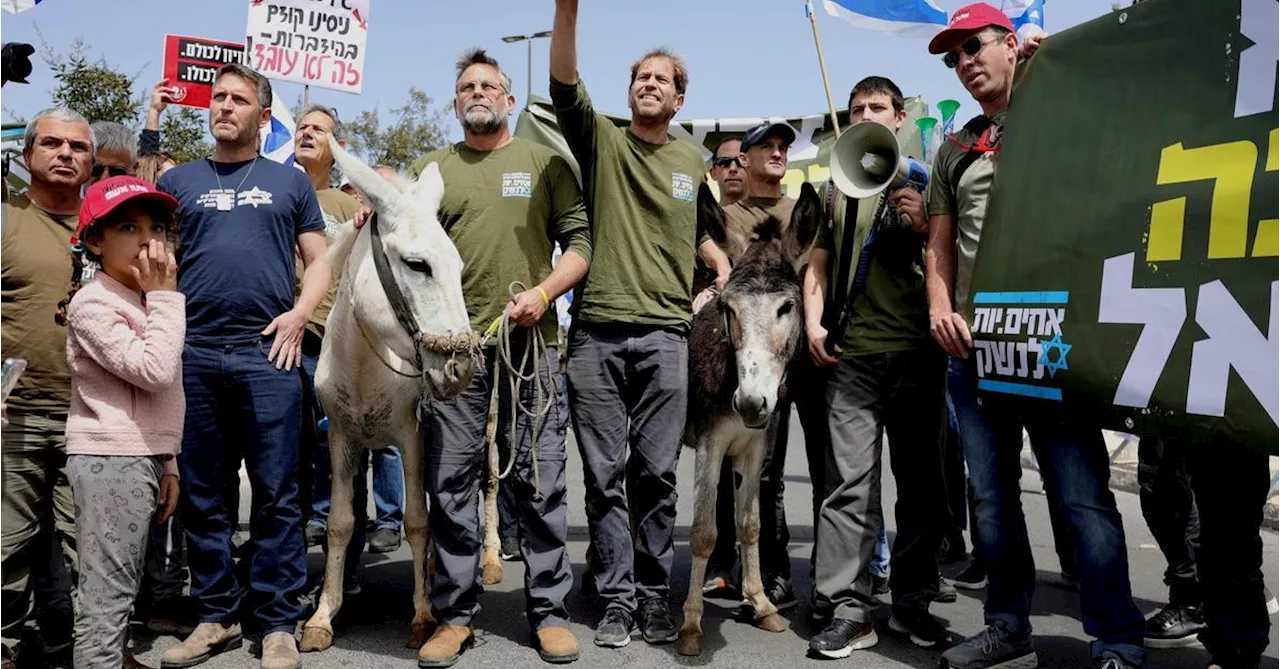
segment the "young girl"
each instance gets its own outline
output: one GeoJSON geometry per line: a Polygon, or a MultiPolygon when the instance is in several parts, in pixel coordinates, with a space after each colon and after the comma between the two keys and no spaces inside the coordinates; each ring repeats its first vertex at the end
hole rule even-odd
{"type": "Polygon", "coordinates": [[[185,403],[181,377],[181,361],[185,330],[185,299],[177,290],[177,266],[169,239],[177,201],[136,177],[120,176],[89,186],[80,211],[77,238],[73,238],[73,289],[58,321],[68,326],[67,353],[72,375],[72,400],[67,426],[68,475],[73,492],[80,570],[75,629],[75,668],[118,669],[123,664],[129,613],[141,582],[151,522],[163,522],[174,511],[178,498],[178,471],[176,459],[182,433],[185,403]]]}

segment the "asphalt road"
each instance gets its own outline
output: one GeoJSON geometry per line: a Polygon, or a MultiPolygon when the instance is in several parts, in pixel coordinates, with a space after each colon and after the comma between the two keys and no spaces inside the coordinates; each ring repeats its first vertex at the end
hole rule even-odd
{"type": "MultiPolygon", "coordinates": [[[[672,646],[649,646],[637,637],[624,649],[604,649],[592,645],[592,628],[601,612],[577,594],[577,584],[568,606],[582,651],[577,667],[652,667],[672,665],[747,668],[815,666],[832,663],[805,658],[809,635],[802,605],[786,613],[790,628],[778,634],[759,630],[738,618],[736,601],[708,598],[704,626],[706,637],[704,654],[696,659],[679,657],[672,646]]],[[[415,667],[416,652],[404,647],[411,615],[411,557],[407,544],[392,554],[362,556],[363,593],[347,600],[337,622],[335,646],[328,651],[303,655],[304,668],[415,667]]],[[[1090,667],[1089,638],[1082,629],[1078,594],[1042,582],[1059,571],[1040,481],[1035,471],[1024,471],[1023,502],[1041,583],[1035,591],[1032,619],[1041,668],[1090,667]]],[[[547,667],[530,647],[524,615],[523,564],[506,562],[506,579],[483,595],[482,610],[475,621],[477,644],[455,667],[547,667]]],[[[1133,594],[1144,616],[1156,611],[1168,597],[1161,577],[1166,564],[1141,516],[1137,495],[1117,491],[1118,506],[1124,518],[1133,594]]],[[[803,599],[810,589],[807,564],[813,533],[808,510],[810,491],[802,446],[788,448],[786,500],[793,540],[791,552],[796,589],[803,599]]],[[[938,653],[922,650],[883,632],[888,605],[881,608],[881,639],[877,647],[857,652],[837,666],[930,669],[937,666],[938,653]]],[[[679,521],[673,591],[677,616],[686,590],[690,565],[688,539],[692,508],[693,452],[686,450],[681,454],[679,521]]],[[[582,471],[574,446],[569,446],[570,548],[576,578],[580,576],[588,538],[582,498],[582,471]]],[[[982,592],[961,591],[957,603],[935,604],[932,610],[956,636],[966,636],[982,629],[982,592]]],[[[1207,664],[1208,654],[1198,648],[1150,651],[1148,667],[1200,669],[1207,664]]],[[[1262,533],[1268,587],[1277,593],[1277,534],[1265,529],[1262,533]]],[[[158,666],[161,650],[178,641],[172,637],[138,638],[139,659],[158,666]]],[[[258,666],[246,646],[201,665],[210,669],[258,666]]],[[[1277,665],[1277,633],[1274,620],[1264,666],[1277,665]]],[[[885,506],[892,525],[893,482],[885,467],[885,506]]],[[[312,575],[321,571],[323,558],[318,546],[309,553],[312,575]]],[[[251,493],[242,481],[242,518],[246,518],[251,493]]],[[[802,439],[798,423],[791,429],[792,439],[802,439]]],[[[964,565],[954,565],[943,572],[953,573],[964,565]]]]}

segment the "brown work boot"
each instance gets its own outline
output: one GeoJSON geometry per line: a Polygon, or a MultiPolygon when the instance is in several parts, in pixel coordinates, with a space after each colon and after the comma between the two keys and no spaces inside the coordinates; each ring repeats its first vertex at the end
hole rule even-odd
{"type": "Polygon", "coordinates": [[[549,626],[537,630],[535,634],[535,643],[541,658],[545,661],[551,663],[569,663],[577,660],[579,651],[576,639],[568,628],[563,626],[549,626]]]}
{"type": "Polygon", "coordinates": [[[447,625],[440,625],[429,640],[423,645],[418,654],[418,667],[451,667],[460,657],[474,642],[474,636],[469,626],[447,625]]]}
{"type": "Polygon", "coordinates": [[[289,632],[275,632],[266,635],[262,643],[261,669],[298,669],[302,666],[296,640],[293,634],[289,632]]]}
{"type": "Polygon", "coordinates": [[[240,647],[242,643],[241,627],[237,623],[203,622],[181,643],[166,650],[162,656],[161,665],[162,669],[180,669],[197,665],[222,652],[240,647]]]}

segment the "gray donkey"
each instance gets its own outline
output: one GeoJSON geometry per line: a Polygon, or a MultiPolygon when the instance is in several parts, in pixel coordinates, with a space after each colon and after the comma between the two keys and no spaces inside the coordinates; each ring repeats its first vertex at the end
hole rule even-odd
{"type": "MultiPolygon", "coordinates": [[[[770,631],[782,632],[785,623],[763,591],[758,554],[759,524],[759,491],[768,427],[785,392],[787,373],[797,356],[804,354],[800,270],[822,222],[822,203],[812,186],[805,183],[788,225],[773,219],[758,225],[752,239],[729,239],[730,252],[744,248],[722,293],[694,317],[689,340],[689,405],[685,444],[696,449],[695,510],[691,541],[692,571],[677,648],[682,655],[701,654],[703,600],[700,588],[717,535],[715,517],[717,486],[723,459],[730,456],[742,481],[734,496],[742,566],[743,598],[753,607],[757,626],[770,631]]],[[[704,184],[699,194],[699,223],[720,244],[727,242],[724,214],[704,184]]]]}

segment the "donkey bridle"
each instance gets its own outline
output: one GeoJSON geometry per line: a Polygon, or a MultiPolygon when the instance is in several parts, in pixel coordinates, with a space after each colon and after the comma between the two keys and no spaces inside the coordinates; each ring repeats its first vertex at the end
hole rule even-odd
{"type": "Polygon", "coordinates": [[[426,371],[421,358],[423,348],[439,353],[455,353],[464,352],[473,353],[477,347],[476,336],[472,332],[448,335],[437,335],[424,333],[418,325],[409,305],[408,301],[395,279],[385,252],[378,223],[378,216],[375,212],[370,218],[371,238],[373,249],[373,260],[380,284],[398,321],[413,343],[415,368],[420,373],[426,371]]]}

